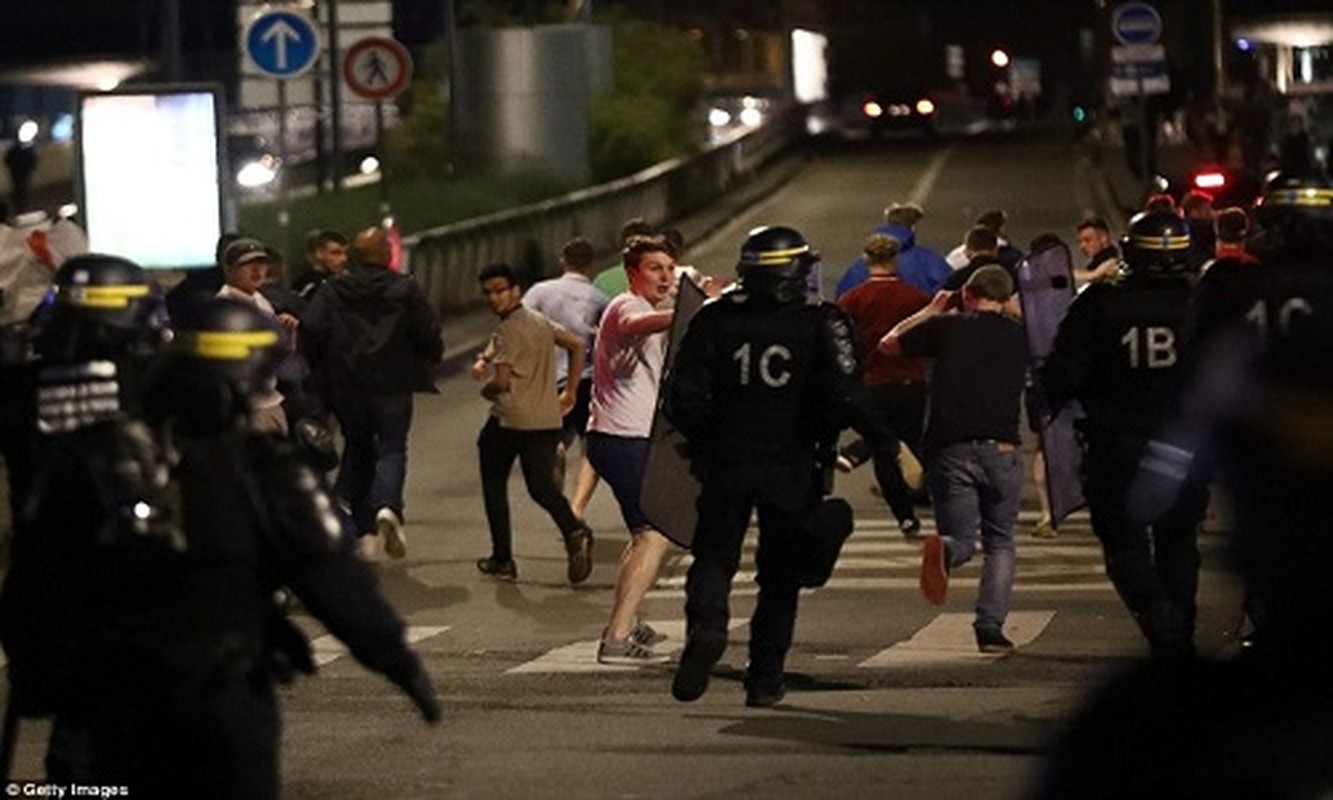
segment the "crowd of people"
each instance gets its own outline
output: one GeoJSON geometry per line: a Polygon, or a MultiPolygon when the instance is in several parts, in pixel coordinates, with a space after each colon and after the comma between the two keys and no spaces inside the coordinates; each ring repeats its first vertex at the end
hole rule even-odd
{"type": "MultiPolygon", "coordinates": [[[[1317,173],[1278,175],[1254,209],[1213,209],[1207,196],[1150,197],[1117,243],[1107,220],[1089,216],[1071,227],[1085,262],[1076,266],[1059,234],[1038,236],[1026,253],[1008,240],[1004,211],[981,213],[946,259],[915,240],[921,206],[894,202],[837,284],[837,302],[822,300],[816,248],[795,228],[773,225],[749,232],[729,285],[684,266],[681,237],[634,219],[623,228],[619,265],[597,274],[593,244],[576,236],[559,251],[560,275],[525,288],[507,263],[486,264],[476,280],[498,324],[470,371],[491,407],[476,443],[491,550],[475,566],[488,578],[517,580],[507,482],[517,459],[529,494],[559,530],[572,586],[593,572],[594,535],[584,516],[598,480],[610,486],[629,535],[595,659],[611,665],[663,664],[662,635],[638,611],[674,543],[641,507],[656,414],[688,439],[689,477],[700,488],[686,589],[686,638],[670,690],[683,703],[701,698],[728,643],[729,597],[752,514],[758,517],[757,585],[744,686],[747,706],[781,703],[801,588],[823,583],[852,524],[848,507],[830,499],[835,471],[871,459],[879,492],[907,540],[921,541],[920,590],[929,603],[945,603],[952,573],[981,553],[974,628],[978,650],[1003,656],[1015,648],[1004,632],[1016,581],[1018,512],[1027,475],[1022,420],[1038,433],[1062,408],[1078,403],[1083,491],[1110,580],[1160,662],[1193,662],[1200,524],[1214,482],[1233,499],[1250,615],[1265,670],[1308,664],[1303,632],[1328,623],[1313,567],[1329,555],[1318,515],[1281,502],[1281,485],[1308,491],[1327,476],[1328,363],[1330,303],[1327,261],[1333,254],[1333,184],[1317,173]],[[1070,298],[1048,352],[1036,360],[1020,302],[1031,255],[1063,251],[1070,298]],[[680,281],[691,280],[710,297],[667,353],[680,281]],[[571,498],[565,492],[566,463],[582,444],[571,498]],[[917,508],[933,505],[934,530],[925,536],[917,508]],[[849,427],[862,439],[839,449],[849,427]]],[[[414,280],[393,269],[387,232],[372,226],[349,238],[329,230],[310,236],[306,271],[285,286],[279,254],[258,240],[229,234],[219,242],[216,269],[194,272],[164,296],[139,266],[113,256],[77,255],[54,271],[53,292],[22,323],[6,327],[4,431],[15,533],[0,628],[11,663],[11,714],[55,716],[47,769],[67,778],[115,778],[208,796],[276,796],[275,682],[311,667],[309,648],[273,596],[295,596],[365,663],[402,687],[431,722],[440,714],[434,691],[367,565],[380,547],[391,559],[407,556],[405,484],[414,394],[431,391],[443,350],[441,321],[414,280]],[[108,565],[170,590],[125,594],[108,565]],[[194,765],[217,755],[221,780],[204,786],[194,765]],[[100,501],[75,508],[61,499],[72,484],[100,501]],[[256,726],[270,733],[231,747],[256,726]]],[[[1043,515],[1033,535],[1060,535],[1040,482],[1043,515]]],[[[1051,773],[1051,786],[1075,785],[1085,777],[1062,766],[1051,773]]],[[[1037,447],[1033,477],[1049,471],[1037,447]]],[[[1091,756],[1071,745],[1069,763],[1091,756]]]]}

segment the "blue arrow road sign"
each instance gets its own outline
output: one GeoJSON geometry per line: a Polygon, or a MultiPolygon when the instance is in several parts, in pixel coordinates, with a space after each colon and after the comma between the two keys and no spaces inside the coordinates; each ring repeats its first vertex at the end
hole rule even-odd
{"type": "Polygon", "coordinates": [[[277,78],[288,78],[301,74],[314,64],[320,52],[320,38],[315,23],[304,13],[288,9],[270,9],[257,14],[246,28],[243,39],[247,55],[260,71],[277,78]]]}

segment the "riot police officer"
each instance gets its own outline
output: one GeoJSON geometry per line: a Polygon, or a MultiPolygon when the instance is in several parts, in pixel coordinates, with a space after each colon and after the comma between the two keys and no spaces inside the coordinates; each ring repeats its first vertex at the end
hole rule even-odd
{"type": "Polygon", "coordinates": [[[1333,553],[1333,538],[1328,537],[1330,455],[1329,432],[1333,427],[1329,390],[1333,383],[1333,184],[1325,174],[1279,175],[1269,182],[1253,213],[1260,229],[1251,249],[1262,262],[1249,284],[1245,303],[1247,332],[1257,337],[1261,349],[1254,371],[1257,389],[1244,395],[1256,398],[1224,441],[1223,479],[1236,507],[1239,560],[1258,602],[1259,645],[1284,651],[1327,654],[1333,647],[1325,635],[1331,620],[1326,586],[1329,558],[1333,553]]]}
{"type": "Polygon", "coordinates": [[[19,512],[32,478],[33,452],[46,438],[126,415],[133,416],[138,407],[142,378],[160,343],[166,322],[160,295],[139,266],[119,257],[91,254],[66,261],[53,277],[53,294],[22,324],[8,327],[3,338],[4,386],[4,435],[16,526],[21,523],[19,512]]]}
{"type": "Polygon", "coordinates": [[[342,544],[329,500],[287,442],[247,431],[249,394],[271,377],[278,361],[276,328],[252,307],[235,301],[213,300],[187,306],[177,320],[169,351],[147,384],[143,422],[127,418],[101,426],[104,441],[91,453],[58,442],[43,460],[29,501],[24,573],[12,573],[6,583],[5,644],[31,689],[22,695],[42,701],[30,711],[56,714],[87,734],[90,744],[87,780],[125,785],[143,796],[277,797],[279,739],[273,682],[313,668],[306,639],[281,613],[273,600],[276,589],[287,587],[362,663],[386,675],[409,695],[428,721],[441,714],[430,681],[404,640],[404,624],[380,594],[372,573],[342,544]],[[69,491],[99,502],[69,504],[69,491]]]}
{"type": "Polygon", "coordinates": [[[1153,516],[1182,486],[1210,480],[1218,470],[1239,518],[1234,543],[1251,592],[1248,607],[1259,642],[1272,641],[1279,647],[1296,648],[1307,630],[1322,626],[1324,560],[1314,555],[1327,546],[1326,519],[1311,504],[1325,493],[1282,488],[1285,475],[1296,485],[1315,486],[1313,481],[1295,476],[1320,464],[1321,432],[1327,430],[1327,387],[1332,385],[1328,354],[1333,345],[1333,184],[1324,174],[1279,174],[1270,180],[1252,212],[1260,228],[1249,246],[1262,262],[1255,265],[1214,265],[1201,281],[1192,306],[1192,390],[1183,397],[1179,418],[1168,426],[1146,460],[1137,498],[1142,516],[1153,516]],[[1249,435],[1222,440],[1231,426],[1217,421],[1245,417],[1249,435]]]}
{"type": "Polygon", "coordinates": [[[77,625],[90,621],[81,614],[83,584],[76,580],[70,591],[58,591],[57,574],[77,579],[90,564],[73,558],[69,537],[91,530],[103,538],[114,538],[125,523],[141,524],[132,513],[133,504],[152,492],[144,454],[152,451],[145,430],[133,422],[139,407],[142,378],[162,339],[164,323],[159,296],[140,266],[115,256],[87,255],[65,261],[54,277],[54,294],[13,337],[6,378],[6,444],[14,522],[10,567],[4,584],[3,639],[11,662],[8,673],[12,690],[6,712],[10,721],[20,716],[56,715],[47,756],[47,773],[54,781],[82,778],[88,755],[80,723],[58,703],[70,695],[66,674],[56,665],[70,663],[65,646],[77,625]],[[130,498],[113,519],[104,517],[100,506],[113,505],[121,498],[130,498]]]}
{"type": "Polygon", "coordinates": [[[1231,279],[1224,293],[1210,295],[1236,311],[1206,339],[1191,345],[1198,352],[1174,419],[1164,427],[1157,452],[1136,481],[1137,514],[1151,518],[1180,494],[1182,477],[1195,484],[1215,477],[1230,499],[1238,567],[1262,609],[1256,645],[1231,660],[1144,664],[1098,691],[1051,750],[1036,797],[1317,796],[1333,791],[1333,764],[1325,756],[1333,731],[1333,692],[1318,679],[1333,654],[1333,607],[1328,598],[1328,571],[1333,549],[1327,521],[1333,516],[1333,447],[1328,446],[1333,415],[1333,186],[1324,175],[1281,175],[1268,184],[1255,213],[1263,261],[1231,279]]]}
{"type": "MultiPolygon", "coordinates": [[[[787,226],[755,228],[741,247],[737,285],[703,306],[690,323],[664,387],[665,412],[688,439],[693,470],[703,480],[686,589],[687,641],[671,691],[678,701],[694,701],[706,691],[710,671],[725,651],[729,617],[728,598],[751,513],[757,507],[760,533],[757,561],[758,602],[753,615],[745,682],[747,706],[771,706],[784,696],[783,668],[792,638],[803,566],[808,555],[801,550],[804,527],[819,508],[838,430],[856,413],[852,398],[859,384],[849,321],[835,305],[807,298],[808,281],[820,258],[798,231],[787,226]]],[[[849,533],[850,513],[843,520],[849,533]]]]}
{"type": "Polygon", "coordinates": [[[1131,521],[1126,512],[1127,491],[1149,438],[1156,432],[1177,389],[1181,373],[1180,347],[1186,307],[1191,291],[1191,276],[1186,270],[1191,237],[1184,220],[1172,212],[1146,212],[1134,216],[1122,241],[1124,264],[1119,278],[1089,286],[1075,299],[1059,328],[1053,351],[1040,372],[1046,400],[1053,410],[1076,398],[1087,415],[1077,424],[1086,449],[1084,487],[1094,531],[1103,547],[1108,576],[1157,656],[1192,655],[1199,561],[1196,529],[1207,503],[1207,491],[1194,485],[1177,497],[1170,510],[1149,526],[1131,521]]]}

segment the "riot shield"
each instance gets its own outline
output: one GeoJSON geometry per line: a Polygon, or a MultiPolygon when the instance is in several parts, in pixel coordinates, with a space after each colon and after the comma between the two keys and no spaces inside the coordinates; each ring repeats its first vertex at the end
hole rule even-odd
{"type": "MultiPolygon", "coordinates": [[[[1075,295],[1070,250],[1061,244],[1034,253],[1019,265],[1019,294],[1033,367],[1036,371],[1053,349],[1056,333],[1075,295]]],[[[1029,413],[1039,417],[1030,421],[1038,433],[1045,460],[1046,484],[1052,515],[1052,524],[1057,525],[1072,512],[1085,505],[1081,482],[1082,452],[1073,423],[1083,415],[1081,407],[1074,401],[1052,416],[1036,403],[1028,403],[1029,413]]]]}
{"type": "MultiPolygon", "coordinates": [[[[659,398],[651,429],[647,460],[645,465],[640,501],[641,509],[654,528],[682,547],[689,548],[693,539],[697,517],[696,503],[701,488],[690,469],[686,439],[662,413],[659,386],[659,398]]],[[[675,303],[675,312],[670,330],[664,365],[664,375],[669,372],[680,342],[691,320],[706,299],[704,293],[693,281],[682,277],[675,303]]]]}

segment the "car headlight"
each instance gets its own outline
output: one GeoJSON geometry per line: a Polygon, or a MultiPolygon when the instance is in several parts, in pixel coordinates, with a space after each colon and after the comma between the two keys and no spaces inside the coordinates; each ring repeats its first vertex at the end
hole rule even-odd
{"type": "Polygon", "coordinates": [[[728,126],[732,120],[731,114],[723,108],[715,107],[710,110],[708,116],[709,124],[713,127],[720,128],[728,126]]]}

